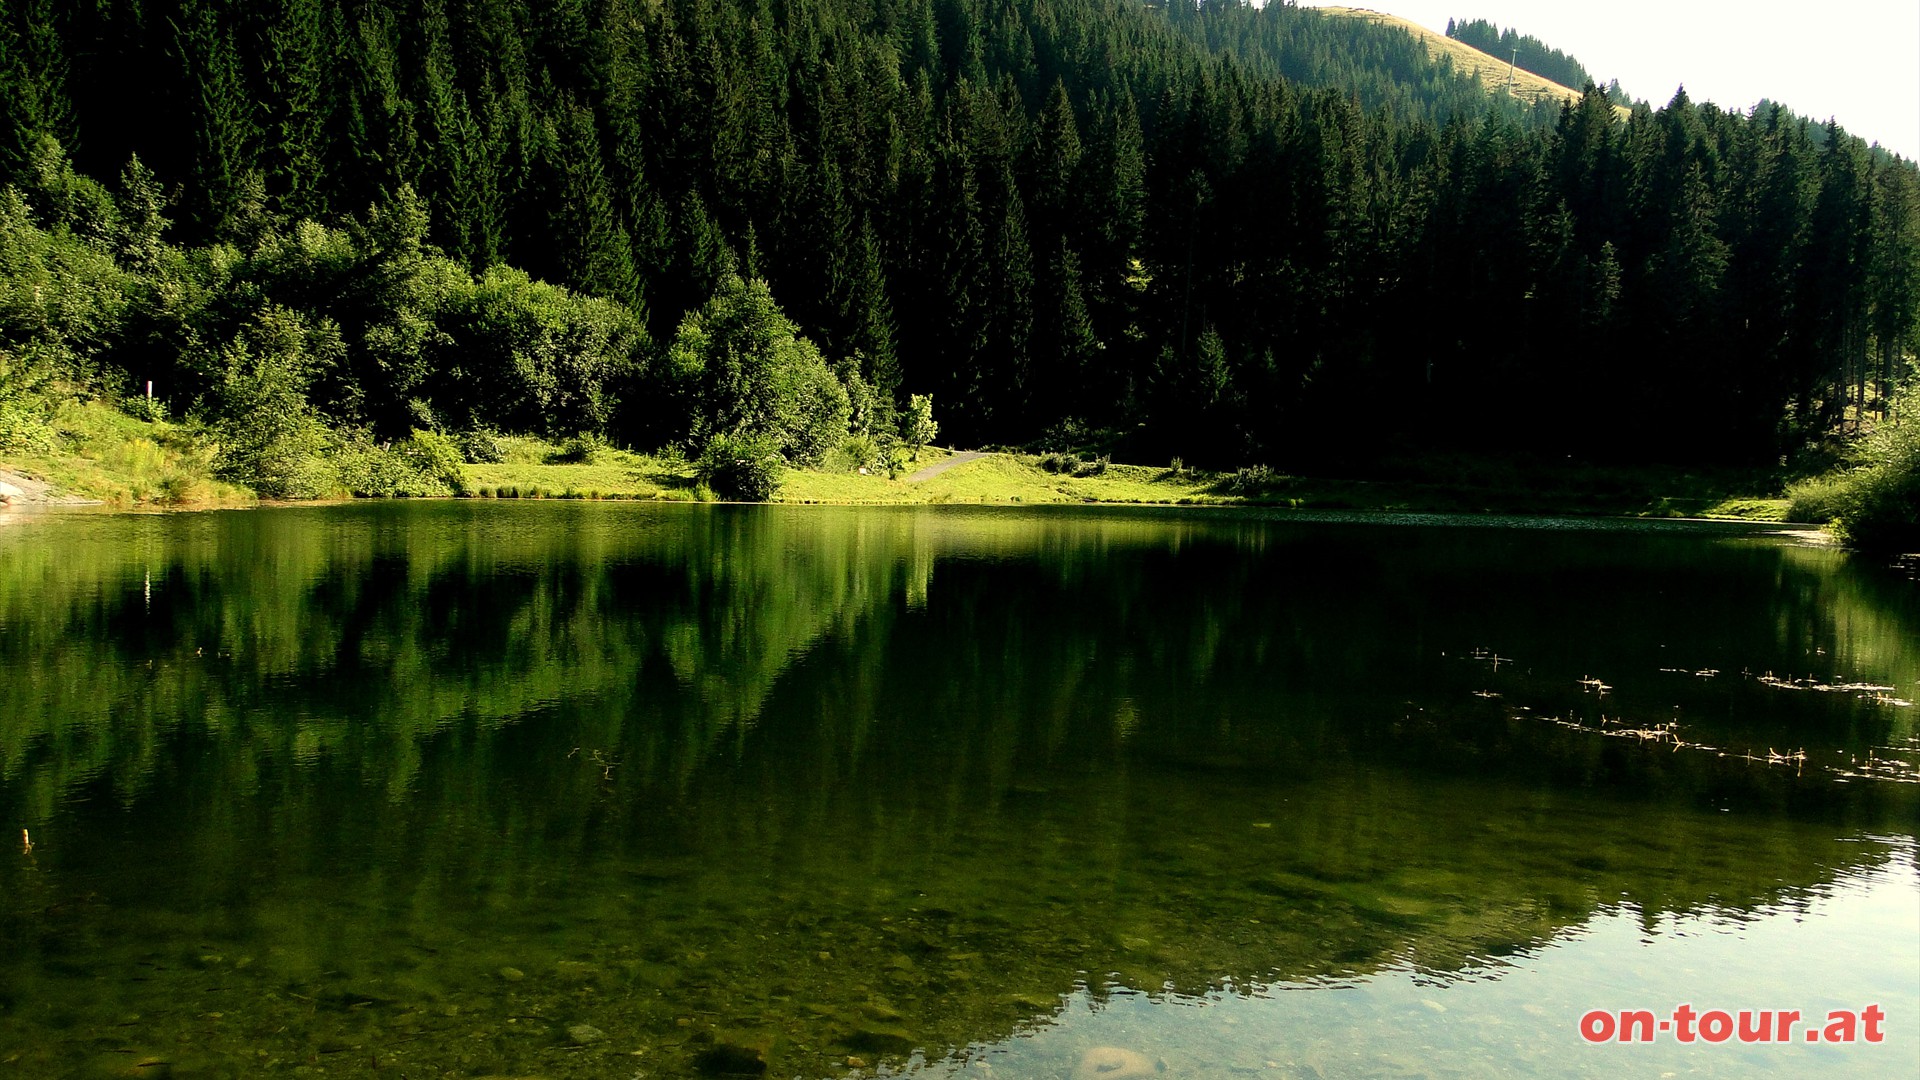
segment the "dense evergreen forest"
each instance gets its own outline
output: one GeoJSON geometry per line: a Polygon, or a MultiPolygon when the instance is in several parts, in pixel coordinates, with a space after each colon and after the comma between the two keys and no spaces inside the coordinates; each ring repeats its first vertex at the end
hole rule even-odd
{"type": "Polygon", "coordinates": [[[1003,0],[7,0],[0,23],[1,382],[76,380],[127,393],[147,382],[174,415],[305,417],[291,429],[252,433],[262,452],[318,427],[358,429],[381,441],[428,429],[593,433],[644,446],[773,431],[790,459],[820,445],[794,421],[886,429],[911,395],[932,395],[943,434],[959,444],[1034,444],[1075,431],[1115,434],[1117,453],[1222,463],[1358,461],[1386,446],[1491,448],[1589,460],[1773,463],[1879,406],[1920,344],[1920,174],[1838,128],[1816,131],[1779,108],[1751,116],[1675,98],[1622,120],[1601,90],[1557,112],[1525,110],[1432,62],[1407,34],[1284,4],[1003,0]],[[755,369],[729,342],[776,341],[796,366],[755,369]],[[785,395],[779,409],[754,407],[755,386],[785,395]]]}
{"type": "Polygon", "coordinates": [[[1529,35],[1523,35],[1511,28],[1504,29],[1485,19],[1458,20],[1450,19],[1446,31],[1447,36],[1496,57],[1506,58],[1520,68],[1568,87],[1581,88],[1590,84],[1602,85],[1611,100],[1620,105],[1633,105],[1615,79],[1603,85],[1575,58],[1529,35]]]}

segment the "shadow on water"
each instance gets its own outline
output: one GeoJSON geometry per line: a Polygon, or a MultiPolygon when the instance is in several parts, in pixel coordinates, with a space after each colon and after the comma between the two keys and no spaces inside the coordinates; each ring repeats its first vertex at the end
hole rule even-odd
{"type": "MultiPolygon", "coordinates": [[[[1122,1000],[1211,1002],[1396,979],[1459,984],[1618,924],[1632,937],[1702,918],[1737,924],[1794,918],[1866,880],[1912,883],[1920,588],[1897,573],[1744,529],[1536,530],[1486,523],[1297,522],[1273,515],[441,503],[175,516],[54,518],[0,535],[0,821],[35,841],[0,868],[0,1059],[48,1075],[235,1076],[298,1068],[340,1074],[619,1076],[738,1071],[821,1076],[946,1057],[1085,1014],[1129,1015],[1122,1000]]],[[[1312,1047],[1241,1067],[1348,1075],[1312,1047]]],[[[1077,1046],[1003,1063],[1002,1075],[1065,1075],[1077,1046]]],[[[1353,1076],[1409,1054],[1407,1041],[1378,1031],[1353,1076]]]]}

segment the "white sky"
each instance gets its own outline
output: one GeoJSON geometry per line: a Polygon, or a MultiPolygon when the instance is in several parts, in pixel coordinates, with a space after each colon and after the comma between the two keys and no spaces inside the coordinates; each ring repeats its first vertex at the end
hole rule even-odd
{"type": "MultiPolygon", "coordinates": [[[[1914,160],[1920,159],[1920,0],[1821,0],[1791,3],[1765,0],[1348,0],[1342,5],[1383,11],[1443,32],[1449,18],[1488,20],[1576,57],[1601,83],[1616,77],[1629,94],[1660,107],[1682,83],[1695,103],[1711,101],[1725,109],[1743,110],[1767,97],[1819,122],[1833,116],[1851,133],[1914,160]]],[[[1320,0],[1303,0],[1303,6],[1328,6],[1320,0]]]]}

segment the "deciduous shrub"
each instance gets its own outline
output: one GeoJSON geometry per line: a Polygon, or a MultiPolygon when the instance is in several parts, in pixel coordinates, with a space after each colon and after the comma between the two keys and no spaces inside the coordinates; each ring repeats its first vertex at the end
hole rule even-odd
{"type": "Polygon", "coordinates": [[[1226,494],[1242,496],[1253,496],[1268,493],[1285,478],[1267,465],[1255,465],[1240,469],[1220,481],[1215,489],[1226,494]]]}
{"type": "Polygon", "coordinates": [[[310,329],[297,314],[284,308],[268,307],[222,353],[223,378],[219,388],[215,431],[219,446],[214,463],[217,476],[247,486],[265,498],[315,498],[334,490],[339,477],[327,458],[331,436],[303,395],[317,357],[338,344],[326,328],[310,329]]]}
{"type": "Polygon", "coordinates": [[[828,367],[815,344],[803,337],[779,308],[765,282],[728,275],[712,299],[682,320],[666,359],[671,395],[687,415],[689,445],[705,446],[716,436],[765,437],[785,460],[796,465],[815,465],[847,435],[851,408],[846,387],[828,367]]]}
{"type": "Polygon", "coordinates": [[[488,428],[480,427],[462,432],[456,436],[456,443],[464,460],[471,464],[496,464],[506,461],[506,448],[502,445],[498,433],[488,428]]]}
{"type": "Polygon", "coordinates": [[[1843,473],[1797,487],[1792,494],[1794,508],[1806,514],[1830,515],[1839,535],[1851,545],[1873,551],[1920,552],[1920,379],[1913,379],[1895,396],[1889,416],[1854,451],[1855,464],[1843,473]]]}
{"type": "Polygon", "coordinates": [[[53,431],[50,421],[52,400],[49,394],[50,368],[31,346],[24,348],[0,346],[0,453],[45,453],[53,448],[53,431]]]}
{"type": "Polygon", "coordinates": [[[550,464],[596,464],[602,457],[608,448],[604,439],[592,434],[583,434],[569,437],[552,453],[547,456],[546,461],[550,464]]]}
{"type": "Polygon", "coordinates": [[[326,453],[340,487],[354,495],[364,497],[441,497],[465,493],[467,489],[462,468],[462,457],[452,437],[417,429],[409,438],[378,446],[362,432],[349,432],[337,437],[326,453]]]}
{"type": "Polygon", "coordinates": [[[1074,477],[1084,477],[1102,475],[1107,471],[1110,463],[1110,456],[1104,455],[1090,459],[1082,459],[1077,454],[1054,452],[1042,456],[1038,462],[1039,467],[1048,472],[1074,477]]]}
{"type": "Polygon", "coordinates": [[[878,463],[879,449],[876,440],[870,435],[856,434],[847,436],[828,457],[824,465],[829,471],[842,472],[853,472],[863,469],[871,470],[878,463]]]}
{"type": "Polygon", "coordinates": [[[770,501],[778,491],[781,460],[776,441],[768,435],[738,435],[720,434],[709,439],[695,466],[697,484],[724,499],[753,502],[770,501]]]}
{"type": "Polygon", "coordinates": [[[920,450],[938,436],[939,425],[933,418],[933,405],[931,395],[911,395],[903,422],[902,438],[916,459],[920,450]]]}

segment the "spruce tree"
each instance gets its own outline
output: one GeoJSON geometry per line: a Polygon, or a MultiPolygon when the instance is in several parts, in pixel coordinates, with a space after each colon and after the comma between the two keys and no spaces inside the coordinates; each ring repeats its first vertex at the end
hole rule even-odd
{"type": "Polygon", "coordinates": [[[69,60],[59,32],[53,0],[17,0],[0,13],[0,178],[12,177],[27,166],[42,138],[51,138],[70,151],[79,146],[78,120],[68,93],[69,60]]]}
{"type": "Polygon", "coordinates": [[[633,262],[632,240],[619,217],[613,190],[606,174],[592,114],[582,106],[567,106],[558,118],[558,134],[551,140],[556,156],[548,165],[562,177],[549,222],[555,236],[560,238],[562,281],[587,293],[617,300],[636,312],[643,312],[639,278],[633,262]]]}
{"type": "Polygon", "coordinates": [[[203,234],[227,230],[230,216],[238,207],[246,177],[256,169],[257,129],[253,97],[247,85],[238,47],[230,28],[223,24],[213,0],[189,0],[175,28],[177,50],[189,85],[194,88],[193,117],[195,152],[187,205],[190,216],[203,234]]]}
{"type": "Polygon", "coordinates": [[[281,210],[296,218],[320,218],[328,212],[330,155],[327,139],[331,86],[331,69],[335,46],[329,35],[330,23],[320,0],[284,0],[267,35],[265,52],[265,84],[270,92],[264,104],[264,152],[260,155],[281,210]]]}

